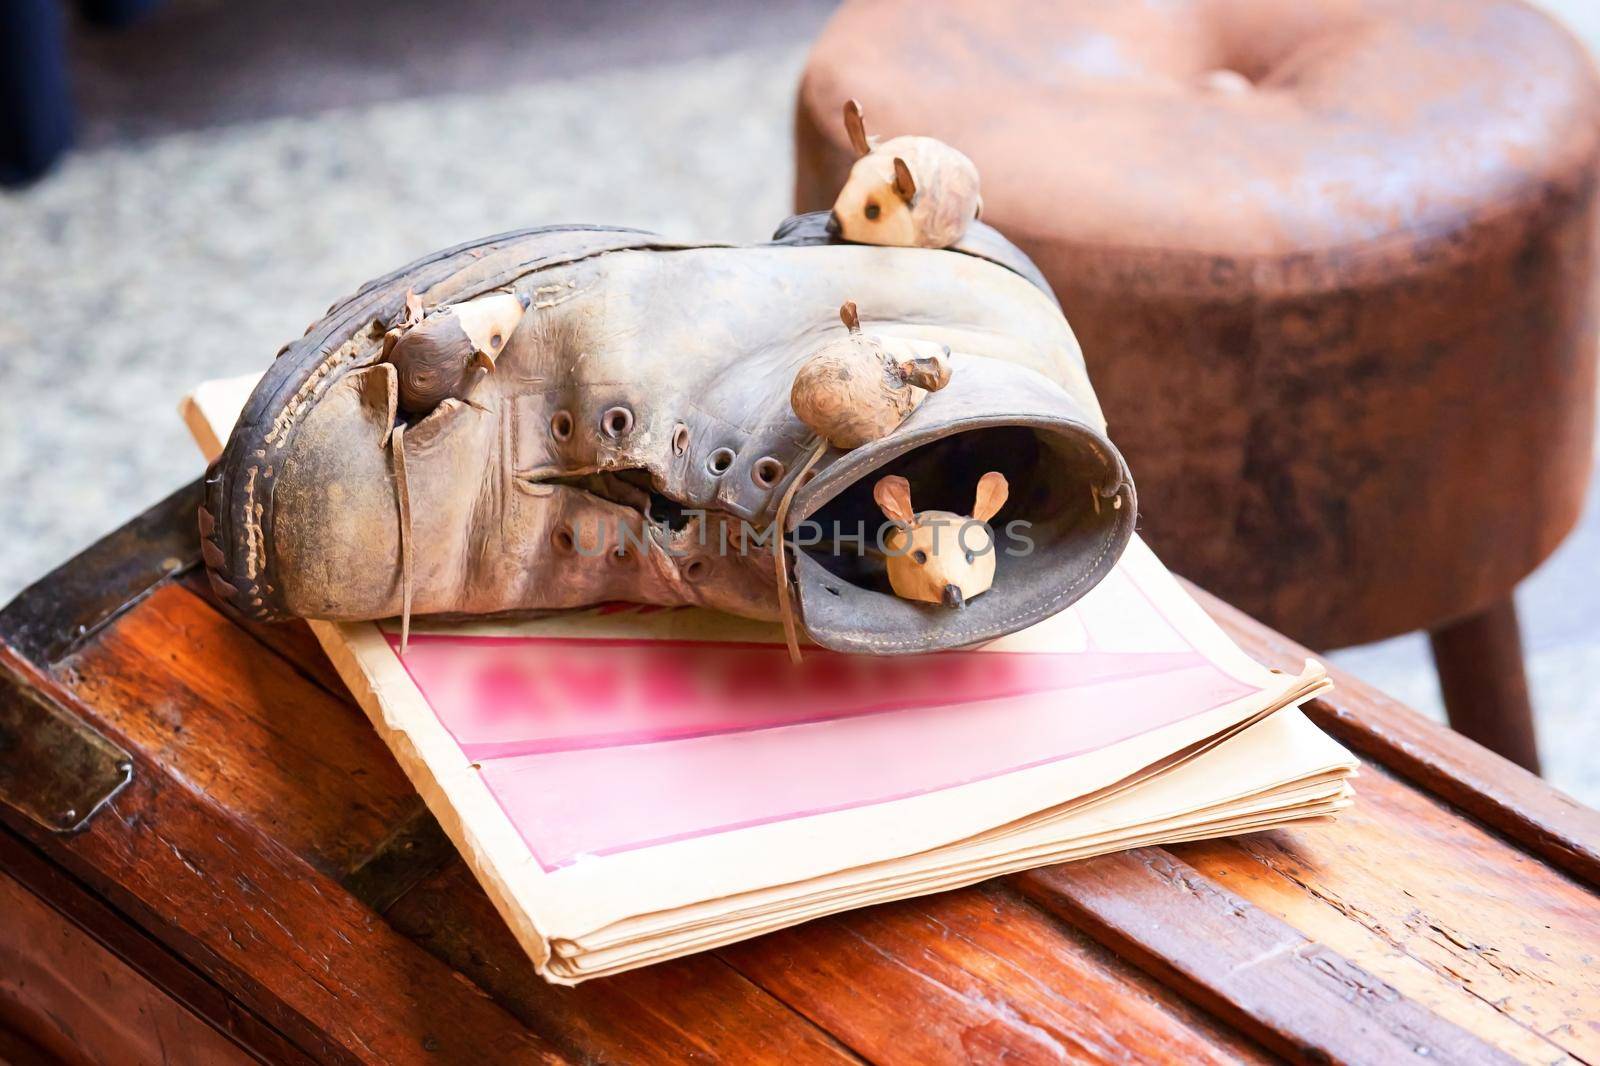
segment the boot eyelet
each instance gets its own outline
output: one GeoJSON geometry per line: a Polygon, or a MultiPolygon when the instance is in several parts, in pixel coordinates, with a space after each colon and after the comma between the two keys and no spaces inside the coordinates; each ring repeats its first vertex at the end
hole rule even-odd
{"type": "Polygon", "coordinates": [[[715,450],[708,456],[707,463],[708,472],[715,477],[719,477],[726,473],[732,466],[735,456],[734,451],[726,446],[715,450]]]}
{"type": "Polygon", "coordinates": [[[674,454],[680,456],[686,453],[690,440],[690,431],[687,425],[681,423],[676,426],[672,437],[671,446],[674,454]]]}
{"type": "Polygon", "coordinates": [[[564,442],[570,439],[573,429],[573,419],[571,413],[565,410],[560,410],[553,415],[550,424],[551,435],[558,441],[564,442]]]}
{"type": "Polygon", "coordinates": [[[688,581],[697,581],[704,576],[709,564],[702,558],[696,558],[688,561],[682,569],[682,577],[688,581]]]}
{"type": "Polygon", "coordinates": [[[607,410],[602,417],[602,428],[606,435],[614,439],[626,435],[634,426],[634,416],[628,408],[620,406],[615,406],[607,410]]]}
{"type": "Polygon", "coordinates": [[[770,487],[778,482],[782,478],[785,469],[783,463],[774,457],[766,456],[757,461],[752,471],[752,477],[756,484],[762,487],[770,487]]]}

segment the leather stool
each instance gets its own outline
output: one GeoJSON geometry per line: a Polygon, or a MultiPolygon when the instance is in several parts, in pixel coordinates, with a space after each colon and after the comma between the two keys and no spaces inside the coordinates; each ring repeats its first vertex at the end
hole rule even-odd
{"type": "Polygon", "coordinates": [[[933,134],[965,151],[981,170],[985,217],[1030,254],[1052,283],[1081,342],[1106,412],[1139,486],[1142,534],[1174,569],[1297,639],[1325,649],[1428,629],[1453,726],[1531,768],[1536,760],[1512,591],[1575,524],[1590,469],[1595,393],[1594,264],[1600,93],[1589,57],[1557,24],[1516,0],[1160,0],[882,2],[846,5],[816,42],[799,95],[797,208],[827,208],[853,160],[839,115],[843,99],[860,98],[873,132],[933,134]]]}

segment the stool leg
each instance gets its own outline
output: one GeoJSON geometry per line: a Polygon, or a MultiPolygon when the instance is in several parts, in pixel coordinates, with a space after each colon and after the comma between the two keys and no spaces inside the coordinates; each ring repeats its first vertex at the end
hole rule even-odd
{"type": "Polygon", "coordinates": [[[1513,599],[1509,597],[1476,615],[1469,616],[1430,632],[1430,641],[1449,721],[1455,730],[1537,774],[1539,769],[1534,727],[1525,673],[1518,620],[1513,599]]]}

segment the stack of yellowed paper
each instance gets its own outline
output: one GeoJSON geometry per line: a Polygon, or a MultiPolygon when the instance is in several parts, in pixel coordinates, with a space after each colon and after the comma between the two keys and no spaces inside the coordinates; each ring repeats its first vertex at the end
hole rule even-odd
{"type": "MultiPolygon", "coordinates": [[[[1050,620],[979,649],[891,659],[811,652],[791,667],[778,627],[699,610],[616,606],[528,621],[415,627],[404,657],[393,624],[311,622],[328,655],[544,976],[567,984],[702,950],[844,909],[955,887],[1011,871],[1143,845],[1248,832],[1325,819],[1350,804],[1355,759],[1303,717],[1297,705],[1329,686],[1321,667],[1309,661],[1297,677],[1267,670],[1241,653],[1136,538],[1115,571],[1087,597],[1050,620]]],[[[216,456],[255,380],[208,382],[184,402],[183,416],[208,457],[216,456]]]]}

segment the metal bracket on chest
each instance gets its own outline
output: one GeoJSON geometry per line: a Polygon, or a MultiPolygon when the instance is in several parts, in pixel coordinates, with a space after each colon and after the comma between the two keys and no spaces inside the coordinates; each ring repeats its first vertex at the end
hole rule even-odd
{"type": "Polygon", "coordinates": [[[47,696],[27,688],[15,677],[0,671],[0,801],[43,828],[58,834],[78,831],[132,779],[132,763],[129,754],[47,696]]]}

